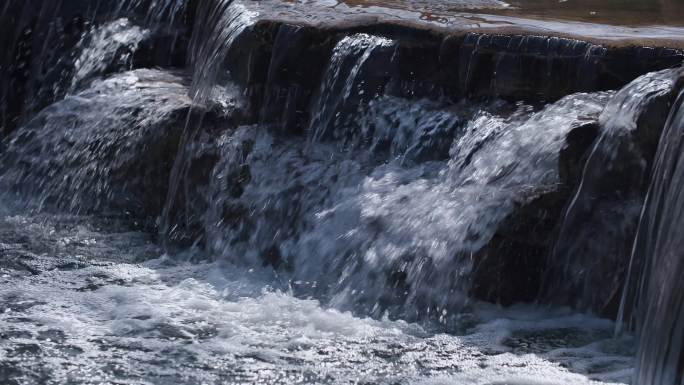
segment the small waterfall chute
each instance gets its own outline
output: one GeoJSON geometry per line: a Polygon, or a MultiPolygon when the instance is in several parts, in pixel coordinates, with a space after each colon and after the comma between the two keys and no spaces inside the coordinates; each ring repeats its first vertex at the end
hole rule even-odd
{"type": "Polygon", "coordinates": [[[160,210],[168,180],[168,170],[177,146],[182,127],[182,116],[190,109],[191,101],[187,95],[187,81],[179,74],[153,70],[139,70],[115,75],[107,79],[94,81],[90,87],[48,107],[16,131],[1,157],[3,167],[0,176],[2,185],[27,200],[28,207],[37,210],[53,210],[58,207],[74,213],[115,212],[129,213],[137,217],[160,210]]]}
{"type": "Polygon", "coordinates": [[[671,104],[681,86],[679,81],[681,70],[671,69],[647,74],[638,78],[618,92],[602,112],[599,122],[600,132],[587,157],[578,186],[565,211],[546,274],[542,296],[548,301],[566,303],[611,317],[617,314],[620,295],[639,216],[648,185],[652,161],[654,157],[659,137],[671,104]]]}
{"type": "Polygon", "coordinates": [[[636,383],[646,385],[678,385],[684,382],[684,291],[682,276],[684,272],[683,239],[682,234],[684,209],[684,92],[682,92],[673,106],[662,134],[651,179],[651,183],[641,217],[632,255],[629,273],[621,307],[620,327],[632,325],[638,333],[639,345],[637,354],[636,383]]]}

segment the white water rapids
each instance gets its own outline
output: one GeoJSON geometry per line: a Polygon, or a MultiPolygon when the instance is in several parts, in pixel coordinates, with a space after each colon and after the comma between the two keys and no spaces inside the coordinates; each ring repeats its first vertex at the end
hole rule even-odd
{"type": "Polygon", "coordinates": [[[164,256],[147,235],[103,218],[68,216],[26,216],[4,212],[0,224],[2,263],[0,267],[0,376],[5,384],[345,384],[577,384],[624,382],[631,374],[630,340],[612,340],[612,323],[560,310],[541,310],[522,306],[503,311],[489,305],[476,305],[471,326],[464,335],[452,335],[396,320],[359,318],[321,305],[317,300],[292,297],[287,284],[266,268],[243,269],[225,262],[205,263],[191,262],[191,255],[164,256]]]}

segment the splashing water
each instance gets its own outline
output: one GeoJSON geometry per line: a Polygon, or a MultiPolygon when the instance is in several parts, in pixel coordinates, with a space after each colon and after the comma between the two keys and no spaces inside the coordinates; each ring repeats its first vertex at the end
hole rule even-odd
{"type": "Polygon", "coordinates": [[[73,92],[87,81],[106,72],[109,67],[120,68],[130,67],[131,56],[137,49],[139,44],[149,35],[150,31],[131,24],[128,19],[120,19],[94,28],[82,38],[80,45],[82,49],[81,53],[75,64],[76,71],[71,81],[71,92],[73,92]]]}
{"type": "Polygon", "coordinates": [[[311,124],[310,130],[314,141],[332,138],[339,139],[341,134],[329,132],[347,126],[339,119],[350,118],[350,111],[356,110],[362,102],[378,95],[380,90],[370,90],[364,98],[364,93],[368,86],[364,87],[365,77],[360,74],[377,51],[391,49],[394,43],[390,40],[381,37],[364,34],[358,34],[345,37],[335,46],[325,77],[322,82],[317,103],[313,110],[315,112],[311,124]]]}
{"type": "Polygon", "coordinates": [[[106,80],[95,80],[91,87],[47,108],[18,131],[3,153],[0,182],[11,190],[30,200],[29,205],[39,210],[59,206],[74,212],[91,212],[95,210],[140,210],[148,204],[160,209],[160,197],[154,196],[167,188],[168,174],[164,174],[164,164],[171,162],[182,126],[178,122],[191,105],[184,79],[178,75],[154,70],[139,70],[116,75],[106,80]]]}
{"type": "Polygon", "coordinates": [[[682,382],[682,355],[684,344],[684,330],[682,326],[684,300],[681,276],[683,269],[681,254],[682,247],[680,234],[682,213],[682,131],[684,127],[684,92],[682,92],[673,107],[662,134],[650,186],[642,214],[631,260],[627,286],[624,293],[621,312],[622,322],[634,322],[639,332],[640,339],[635,380],[640,384],[655,385],[677,384],[682,382]]]}
{"type": "MultiPolygon", "coordinates": [[[[36,383],[213,384],[223,383],[536,384],[579,384],[627,382],[632,374],[633,341],[630,336],[612,337],[613,322],[561,310],[519,305],[506,309],[476,301],[471,294],[474,265],[515,211],[557,191],[564,182],[562,154],[575,134],[594,124],[605,129],[596,146],[604,146],[619,128],[630,128],[647,95],[660,95],[670,84],[663,72],[649,75],[621,92],[576,93],[544,105],[490,101],[407,98],[395,94],[399,41],[366,33],[336,35],[327,42],[331,54],[319,86],[312,90],[304,133],[288,133],[247,114],[247,89],[239,88],[228,63],[250,53],[240,39],[252,32],[260,16],[239,1],[199,1],[186,70],[131,69],[129,61],[140,45],[160,28],[176,22],[189,5],[179,0],[119,2],[115,20],[90,27],[80,38],[69,94],[21,125],[3,145],[0,164],[0,383],[36,383]],[[186,231],[191,243],[170,246],[174,234],[186,231]]],[[[471,72],[477,61],[481,36],[470,34],[465,39],[476,43],[465,74],[466,91],[478,86],[471,72]]],[[[601,55],[603,47],[569,43],[568,50],[601,55]]],[[[641,349],[640,379],[650,376],[645,357],[653,350],[646,342],[641,349]]],[[[661,272],[647,287],[657,291],[657,280],[676,286],[673,274],[661,272]]],[[[681,116],[673,115],[668,131],[676,132],[681,116]]],[[[650,328],[661,319],[647,318],[643,324],[650,328]]],[[[654,185],[651,196],[658,196],[664,185],[654,185]]],[[[674,162],[660,159],[661,172],[674,162]]],[[[600,159],[595,146],[591,162],[600,159]]]]}
{"type": "Polygon", "coordinates": [[[609,340],[611,323],[562,311],[543,311],[522,307],[504,312],[484,305],[477,311],[481,323],[462,336],[443,334],[407,322],[361,318],[322,306],[318,301],[294,298],[268,268],[247,270],[223,263],[189,263],[181,257],[156,257],[160,251],[149,236],[103,217],[27,216],[5,212],[0,224],[2,259],[0,270],[0,379],[44,384],[140,383],[169,384],[207,383],[332,384],[371,382],[380,384],[455,383],[482,385],[497,383],[533,383],[543,374],[546,384],[561,385],[599,384],[578,373],[591,373],[590,378],[607,383],[622,381],[630,375],[629,340],[609,340]]]}
{"type": "MultiPolygon", "coordinates": [[[[538,195],[558,184],[558,154],[569,132],[601,112],[611,93],[572,95],[535,113],[523,108],[511,117],[482,110],[470,111],[453,106],[439,107],[430,102],[412,102],[396,98],[376,98],[366,111],[359,111],[361,127],[331,122],[341,142],[311,144],[275,136],[258,127],[244,127],[221,139],[221,159],[215,169],[210,190],[210,205],[205,226],[211,248],[219,255],[246,260],[248,264],[269,264],[290,272],[292,282],[302,282],[302,291],[328,299],[338,307],[362,309],[362,313],[380,315],[387,311],[405,318],[421,318],[434,309],[457,309],[465,302],[471,254],[482,248],[515,206],[538,195]],[[343,144],[351,137],[359,139],[350,147],[343,144]],[[426,153],[442,161],[433,161],[426,153]]],[[[361,64],[368,51],[368,36],[360,36],[362,51],[351,50],[361,64]]],[[[347,40],[342,40],[336,52],[353,45],[347,40]]],[[[340,59],[333,57],[330,69],[334,69],[340,59]]],[[[323,92],[324,105],[328,105],[329,96],[323,92]]]]}
{"type": "Polygon", "coordinates": [[[169,25],[173,25],[177,18],[186,7],[186,0],[121,0],[115,14],[122,15],[130,14],[137,11],[145,15],[145,24],[150,25],[158,25],[163,22],[169,25]]]}
{"type": "Polygon", "coordinates": [[[235,40],[256,21],[258,14],[248,9],[242,4],[236,1],[222,0],[201,3],[197,12],[197,20],[200,20],[195,27],[191,44],[190,52],[191,56],[190,63],[193,69],[193,77],[191,91],[191,95],[197,103],[203,103],[209,100],[215,86],[225,80],[220,71],[235,40]]]}

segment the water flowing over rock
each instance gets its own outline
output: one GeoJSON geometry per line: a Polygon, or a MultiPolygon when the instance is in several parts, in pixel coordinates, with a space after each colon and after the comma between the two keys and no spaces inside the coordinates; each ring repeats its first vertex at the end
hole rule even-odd
{"type": "Polygon", "coordinates": [[[192,91],[192,98],[201,103],[209,99],[215,85],[225,82],[226,78],[218,76],[225,69],[224,64],[235,40],[249,27],[253,24],[257,14],[237,2],[224,0],[204,2],[198,7],[197,18],[200,22],[196,23],[190,48],[191,52],[190,62],[194,70],[193,74],[192,91]]]}
{"type": "Polygon", "coordinates": [[[566,301],[575,306],[586,308],[612,317],[616,316],[622,288],[638,220],[646,193],[658,141],[673,102],[680,90],[684,85],[684,77],[681,69],[646,74],[621,90],[611,101],[602,114],[600,120],[600,136],[594,144],[582,172],[581,182],[565,213],[559,235],[550,262],[550,271],[545,272],[547,283],[544,291],[549,299],[566,301]]]}
{"type": "Polygon", "coordinates": [[[188,2],[184,0],[121,0],[113,11],[117,15],[121,15],[134,13],[144,15],[145,24],[151,25],[165,23],[169,25],[173,25],[177,19],[182,17],[188,2]]]}
{"type": "Polygon", "coordinates": [[[674,104],[666,123],[659,144],[650,186],[640,221],[629,270],[628,282],[622,303],[621,314],[625,323],[633,322],[639,333],[639,350],[637,354],[637,369],[635,379],[638,384],[659,385],[678,384],[682,382],[684,347],[684,331],[682,327],[682,306],[684,302],[681,276],[683,267],[681,236],[682,200],[682,131],[684,127],[684,92],[674,104]]]}
{"type": "Polygon", "coordinates": [[[677,28],[607,26],[502,16],[509,4],[491,0],[456,1],[449,16],[415,16],[396,4],[265,0],[169,0],[73,1],[9,0],[0,7],[0,114],[0,383],[46,383],[54,377],[80,385],[88,375],[102,382],[203,383],[469,383],[485,385],[515,383],[580,384],[629,381],[637,349],[636,384],[675,385],[682,382],[682,259],[679,249],[681,131],[684,127],[684,44],[668,35],[684,36],[677,28]],[[613,322],[575,313],[588,311],[620,321],[621,335],[613,336],[613,322]],[[490,16],[469,13],[489,9],[490,16]]]}
{"type": "Polygon", "coordinates": [[[389,80],[392,74],[383,69],[378,71],[378,67],[388,67],[393,49],[393,41],[381,37],[360,34],[343,38],[336,46],[334,50],[319,91],[318,100],[312,110],[315,114],[311,120],[311,135],[315,141],[330,139],[340,140],[349,131],[346,127],[353,123],[343,121],[353,119],[359,107],[381,94],[385,85],[389,80]]]}
{"type": "Polygon", "coordinates": [[[184,79],[176,74],[147,70],[139,70],[96,81],[91,87],[50,106],[18,130],[3,153],[3,171],[0,179],[18,194],[36,199],[37,208],[48,208],[52,204],[78,212],[88,212],[105,209],[157,213],[164,202],[160,197],[166,190],[171,166],[191,103],[187,95],[188,88],[184,79]]]}
{"type": "MultiPolygon", "coordinates": [[[[212,179],[216,181],[208,228],[216,235],[210,239],[218,254],[245,258],[252,264],[267,263],[291,272],[293,281],[316,282],[312,292],[331,296],[340,307],[347,303],[380,314],[390,308],[408,316],[422,314],[432,307],[450,308],[463,306],[471,264],[469,256],[485,247],[504,219],[520,204],[552,189],[559,181],[559,155],[570,132],[592,118],[596,119],[611,94],[581,95],[566,98],[538,112],[519,109],[513,117],[477,109],[469,114],[455,106],[447,106],[437,110],[426,101],[422,106],[399,99],[377,99],[368,112],[360,111],[362,127],[335,126],[340,138],[337,142],[327,144],[275,137],[258,127],[245,128],[222,140],[225,149],[212,179]],[[441,147],[439,140],[454,143],[436,162],[419,157],[441,147]],[[357,131],[368,138],[351,147],[345,147],[346,138],[354,136],[357,131]],[[413,135],[407,137],[401,126],[413,126],[413,135]],[[444,131],[434,133],[440,121],[447,122],[444,131]],[[403,113],[397,113],[395,105],[403,106],[403,113]],[[405,113],[410,104],[415,111],[405,113]]],[[[483,278],[482,284],[488,285],[492,277],[483,278]]]]}
{"type": "MultiPolygon", "coordinates": [[[[682,51],[674,48],[658,48],[634,45],[629,42],[609,42],[605,44],[577,38],[553,37],[539,33],[519,33],[494,29],[489,33],[476,33],[465,30],[445,30],[403,22],[392,18],[369,21],[365,18],[335,10],[318,9],[319,3],[285,6],[279,1],[236,1],[210,0],[203,6],[207,11],[201,18],[198,47],[209,50],[205,59],[217,64],[224,59],[224,74],[245,87],[249,97],[252,112],[264,123],[277,124],[286,132],[303,132],[310,128],[309,116],[322,86],[332,52],[341,40],[360,33],[396,41],[393,52],[387,47],[369,56],[391,55],[391,62],[380,68],[369,62],[364,71],[375,71],[376,89],[364,94],[363,98],[370,98],[377,92],[404,97],[443,97],[460,101],[463,97],[485,98],[498,97],[513,101],[525,100],[531,103],[554,101],[571,93],[600,91],[620,88],[644,73],[680,65],[684,58],[682,51]],[[226,47],[213,43],[222,34],[231,38],[217,41],[230,45],[232,54],[226,55],[226,47]],[[240,22],[225,24],[234,18],[240,22]]],[[[213,78],[201,72],[215,71],[215,65],[200,67],[200,78],[213,78]]]]}
{"type": "Polygon", "coordinates": [[[117,72],[121,69],[129,69],[132,65],[132,56],[137,50],[140,44],[151,31],[132,25],[128,19],[120,19],[113,22],[108,23],[85,35],[79,44],[82,48],[81,53],[74,64],[76,70],[73,76],[70,89],[72,92],[80,86],[95,77],[108,73],[117,72]]]}
{"type": "Polygon", "coordinates": [[[2,71],[0,78],[1,89],[0,100],[1,127],[4,135],[32,117],[36,113],[50,104],[63,98],[69,91],[73,91],[72,79],[77,82],[94,70],[109,72],[119,69],[154,65],[177,66],[184,64],[184,58],[181,52],[187,44],[186,8],[183,0],[156,1],[146,0],[133,0],[120,2],[79,0],[67,1],[19,0],[8,0],[0,11],[0,67],[2,71]]]}

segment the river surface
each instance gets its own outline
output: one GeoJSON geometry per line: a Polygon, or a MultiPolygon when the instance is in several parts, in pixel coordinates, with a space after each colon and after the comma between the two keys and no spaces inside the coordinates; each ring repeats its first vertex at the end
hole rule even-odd
{"type": "Polygon", "coordinates": [[[0,378],[3,384],[252,384],[576,384],[626,382],[631,374],[632,341],[628,338],[612,339],[612,323],[559,309],[542,310],[524,306],[503,310],[489,305],[475,304],[464,318],[465,333],[445,334],[439,325],[418,325],[385,318],[370,319],[335,310],[312,299],[293,297],[287,282],[267,268],[244,269],[224,262],[205,262],[199,253],[190,251],[170,256],[163,253],[150,234],[134,230],[135,225],[113,218],[58,215],[26,215],[4,210],[0,222],[0,310],[0,378]]]}

